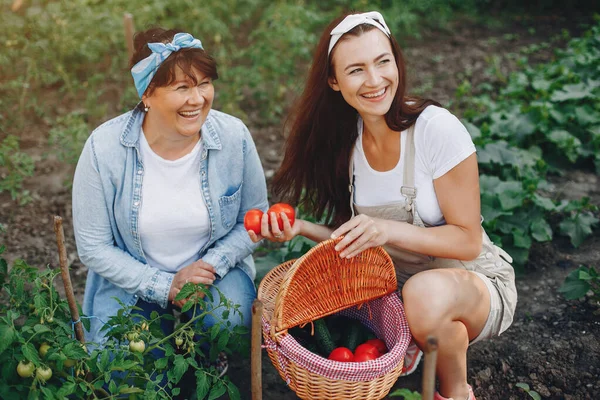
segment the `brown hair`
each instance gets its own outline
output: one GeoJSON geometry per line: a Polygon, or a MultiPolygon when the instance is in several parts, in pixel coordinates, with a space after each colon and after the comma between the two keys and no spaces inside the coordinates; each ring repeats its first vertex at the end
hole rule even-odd
{"type": "MultiPolygon", "coordinates": [[[[328,78],[333,76],[334,70],[328,52],[330,33],[347,15],[343,15],[330,23],[323,33],[316,48],[304,90],[288,119],[291,126],[290,133],[285,145],[284,159],[272,182],[272,192],[283,200],[301,206],[318,220],[326,216],[325,223],[340,225],[351,217],[349,182],[349,165],[351,153],[358,135],[357,126],[357,111],[344,100],[340,92],[334,91],[328,84],[328,78]]],[[[390,36],[392,50],[395,57],[399,76],[398,88],[395,97],[385,118],[388,126],[395,131],[403,131],[415,123],[418,116],[429,105],[440,105],[432,100],[405,96],[405,65],[400,48],[394,37],[390,36]]],[[[377,27],[363,23],[342,36],[341,41],[349,35],[359,36],[377,27]]]]}
{"type": "MultiPolygon", "coordinates": [[[[146,91],[147,96],[151,94],[155,88],[167,86],[174,82],[176,78],[175,67],[180,67],[186,76],[187,76],[196,84],[198,83],[192,69],[195,68],[213,80],[218,79],[217,64],[215,60],[202,49],[196,48],[185,48],[173,53],[161,64],[146,91]]],[[[131,68],[139,62],[152,54],[148,44],[159,42],[166,43],[171,42],[177,33],[182,33],[182,30],[174,29],[167,30],[159,27],[155,27],[138,33],[134,37],[134,52],[129,63],[131,68]]]]}

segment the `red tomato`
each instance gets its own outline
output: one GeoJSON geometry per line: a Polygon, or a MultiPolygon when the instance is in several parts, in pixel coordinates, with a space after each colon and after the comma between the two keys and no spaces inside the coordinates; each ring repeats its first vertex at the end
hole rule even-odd
{"type": "Polygon", "coordinates": [[[263,213],[260,209],[252,209],[247,211],[244,217],[244,226],[247,231],[253,230],[255,234],[261,234],[261,220],[263,213]]]}
{"type": "Polygon", "coordinates": [[[350,362],[354,361],[354,356],[351,350],[347,348],[343,347],[338,347],[333,350],[330,354],[328,358],[328,359],[336,361],[345,362],[350,362]]]}
{"type": "Polygon", "coordinates": [[[295,211],[293,207],[288,204],[284,203],[277,203],[269,208],[268,212],[269,216],[272,211],[276,214],[277,218],[278,225],[280,230],[283,230],[283,221],[280,214],[281,212],[285,213],[289,220],[291,225],[293,226],[295,219],[295,211]]]}
{"type": "Polygon", "coordinates": [[[361,353],[355,354],[354,358],[354,362],[364,362],[374,360],[379,358],[372,353],[364,352],[361,353]]]}
{"type": "Polygon", "coordinates": [[[366,344],[370,344],[374,346],[378,351],[380,354],[384,354],[388,352],[386,345],[384,341],[380,339],[370,339],[365,342],[366,344]]]}
{"type": "Polygon", "coordinates": [[[377,358],[381,355],[377,349],[374,345],[368,343],[364,343],[356,347],[354,354],[355,358],[362,354],[367,354],[373,357],[373,359],[377,358]]]}

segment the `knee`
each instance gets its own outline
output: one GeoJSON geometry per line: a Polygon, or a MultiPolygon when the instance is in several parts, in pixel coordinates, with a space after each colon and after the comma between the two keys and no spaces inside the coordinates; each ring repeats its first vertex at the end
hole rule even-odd
{"type": "Polygon", "coordinates": [[[405,284],[402,290],[402,294],[407,320],[412,334],[417,338],[423,338],[435,331],[443,320],[444,316],[448,314],[448,305],[444,298],[444,293],[447,289],[442,280],[432,271],[423,271],[410,278],[405,284]]]}

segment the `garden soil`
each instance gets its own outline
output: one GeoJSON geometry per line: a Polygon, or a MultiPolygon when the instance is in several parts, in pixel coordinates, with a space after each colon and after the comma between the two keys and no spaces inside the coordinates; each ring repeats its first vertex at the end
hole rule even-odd
{"type": "MultiPolygon", "coordinates": [[[[519,300],[513,325],[500,337],[473,345],[468,352],[468,378],[478,399],[489,400],[532,398],[517,385],[524,382],[544,399],[600,399],[600,308],[588,298],[576,301],[566,301],[557,291],[567,274],[581,264],[600,268],[600,236],[597,232],[576,250],[567,239],[558,237],[551,243],[534,245],[527,268],[517,272],[517,285],[519,300]]],[[[422,38],[404,40],[410,89],[422,95],[434,98],[447,106],[454,97],[456,89],[465,79],[475,88],[483,82],[497,83],[517,66],[511,55],[524,46],[548,41],[568,28],[573,35],[581,33],[580,22],[586,18],[572,19],[555,16],[511,20],[502,26],[491,27],[465,22],[456,23],[449,29],[426,33],[422,38]]],[[[70,189],[65,183],[71,181],[73,168],[65,165],[47,153],[47,127],[32,125],[23,133],[22,147],[37,160],[35,176],[26,181],[26,188],[31,191],[33,200],[25,206],[19,206],[5,193],[0,193],[0,221],[6,231],[0,234],[0,243],[7,247],[6,257],[9,262],[19,257],[36,266],[59,265],[53,226],[53,215],[64,217],[68,261],[77,298],[81,301],[87,271],[78,258],[73,237],[70,189]]],[[[559,177],[551,177],[557,198],[574,199],[589,196],[593,204],[600,205],[600,183],[597,175],[588,170],[576,170],[559,177]]],[[[281,126],[261,127],[248,120],[269,181],[281,160],[283,135],[281,126]]],[[[262,365],[263,399],[268,400],[284,400],[297,398],[280,377],[263,350],[262,365]]],[[[243,399],[250,399],[250,360],[239,357],[231,360],[229,375],[241,390],[243,399]]],[[[413,375],[398,380],[394,387],[421,391],[421,366],[413,375]]],[[[564,46],[565,41],[558,40],[548,49],[532,53],[530,63],[542,62],[551,59],[553,47],[564,46]]],[[[460,104],[455,102],[452,110],[460,114],[460,104]]]]}

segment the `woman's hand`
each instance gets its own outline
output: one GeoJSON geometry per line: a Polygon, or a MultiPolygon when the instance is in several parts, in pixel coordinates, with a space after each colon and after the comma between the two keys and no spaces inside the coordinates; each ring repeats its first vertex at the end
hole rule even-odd
{"type": "Polygon", "coordinates": [[[257,242],[264,238],[274,242],[283,242],[291,240],[300,233],[303,222],[302,220],[296,219],[293,226],[290,223],[290,221],[285,213],[281,212],[280,216],[283,223],[283,231],[279,229],[276,213],[272,212],[270,214],[264,213],[261,220],[261,232],[258,234],[252,231],[248,231],[249,236],[253,242],[257,242]]]}
{"type": "Polygon", "coordinates": [[[199,260],[181,269],[175,275],[170,290],[168,300],[178,307],[182,307],[187,301],[187,299],[177,301],[173,301],[182,288],[187,283],[212,285],[215,279],[215,270],[213,266],[201,260],[199,260]]]}
{"type": "Polygon", "coordinates": [[[330,237],[334,239],[343,235],[345,236],[340,242],[335,245],[335,250],[339,252],[340,257],[350,258],[369,248],[383,245],[387,243],[388,237],[384,220],[371,217],[361,214],[351,219],[347,222],[343,224],[332,233],[330,237]]]}

